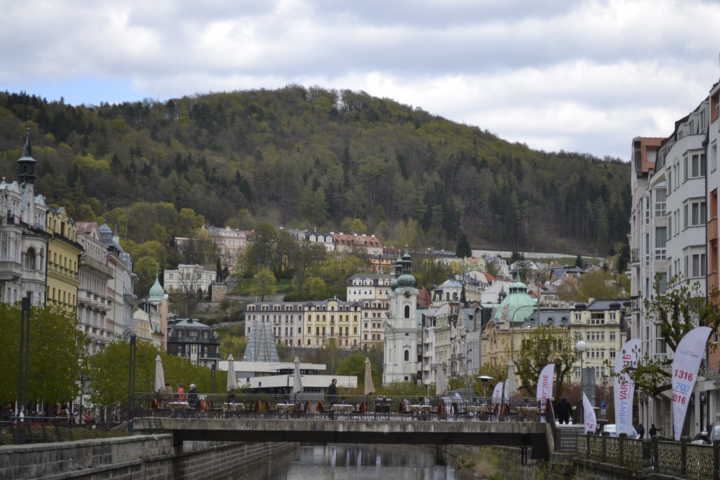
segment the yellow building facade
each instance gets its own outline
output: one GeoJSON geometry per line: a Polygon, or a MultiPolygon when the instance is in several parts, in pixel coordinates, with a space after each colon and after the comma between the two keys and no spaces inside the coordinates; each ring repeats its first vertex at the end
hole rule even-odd
{"type": "Polygon", "coordinates": [[[80,284],[78,273],[80,256],[83,250],[81,245],[76,241],[76,230],[74,222],[67,214],[63,207],[48,210],[46,229],[51,236],[48,245],[47,291],[46,296],[48,305],[57,306],[74,315],[76,311],[78,288],[80,284]]]}

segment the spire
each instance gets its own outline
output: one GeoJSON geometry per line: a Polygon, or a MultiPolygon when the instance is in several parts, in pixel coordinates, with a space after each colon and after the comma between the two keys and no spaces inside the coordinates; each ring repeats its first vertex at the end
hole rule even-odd
{"type": "Polygon", "coordinates": [[[32,151],[30,129],[28,127],[26,134],[25,143],[24,143],[22,156],[18,159],[17,174],[18,183],[25,184],[23,183],[33,184],[36,178],[35,169],[36,160],[32,156],[32,151]]]}
{"type": "Polygon", "coordinates": [[[32,158],[31,132],[30,128],[28,127],[26,131],[26,135],[24,147],[22,157],[27,157],[32,158]]]}

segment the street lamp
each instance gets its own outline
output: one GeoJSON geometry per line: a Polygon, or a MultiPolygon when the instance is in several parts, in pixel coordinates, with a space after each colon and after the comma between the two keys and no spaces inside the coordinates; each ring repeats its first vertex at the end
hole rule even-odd
{"type": "Polygon", "coordinates": [[[584,357],[583,353],[587,350],[587,345],[585,341],[580,340],[576,343],[575,348],[576,352],[579,354],[580,360],[580,396],[578,402],[578,423],[584,422],[582,415],[583,414],[582,410],[583,400],[582,395],[584,392],[584,383],[583,385],[584,376],[583,363],[584,357]]]}

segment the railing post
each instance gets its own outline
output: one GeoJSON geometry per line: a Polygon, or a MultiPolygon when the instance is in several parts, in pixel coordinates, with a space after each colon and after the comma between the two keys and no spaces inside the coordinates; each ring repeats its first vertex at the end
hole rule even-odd
{"type": "Polygon", "coordinates": [[[602,462],[606,462],[607,458],[607,435],[603,434],[602,438],[601,455],[601,460],[602,462]]]}
{"type": "Polygon", "coordinates": [[[685,475],[687,471],[687,439],[683,437],[680,442],[681,450],[681,474],[685,475]]]}
{"type": "Polygon", "coordinates": [[[713,441],[713,480],[720,480],[720,441],[713,441]]]}
{"type": "Polygon", "coordinates": [[[590,458],[591,456],[590,444],[591,442],[591,436],[589,433],[585,435],[586,439],[586,458],[590,458]]]}
{"type": "Polygon", "coordinates": [[[659,442],[657,438],[653,438],[652,441],[652,450],[653,464],[655,468],[655,473],[660,473],[660,469],[659,446],[659,442]]]}
{"type": "Polygon", "coordinates": [[[627,438],[627,434],[625,433],[621,433],[618,438],[618,449],[619,465],[622,466],[624,465],[624,453],[625,445],[627,438]]]}

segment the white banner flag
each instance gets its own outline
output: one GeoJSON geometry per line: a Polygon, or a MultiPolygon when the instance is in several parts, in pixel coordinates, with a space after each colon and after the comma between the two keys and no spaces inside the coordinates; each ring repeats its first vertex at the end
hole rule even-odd
{"type": "MultiPolygon", "coordinates": [[[[493,390],[491,399],[493,404],[497,404],[501,403],[501,399],[503,395],[503,390],[504,382],[498,382],[495,386],[493,390]]],[[[508,392],[504,392],[505,401],[507,401],[509,397],[508,392]]]]}
{"type": "Polygon", "coordinates": [[[582,394],[583,401],[584,423],[585,433],[592,433],[596,431],[597,425],[596,415],[593,406],[584,392],[582,394]]]}
{"type": "Polygon", "coordinates": [[[617,352],[614,370],[615,375],[613,382],[616,430],[618,435],[624,433],[628,435],[632,435],[634,431],[633,422],[633,401],[635,384],[629,374],[622,372],[627,367],[636,368],[640,354],[640,339],[632,339],[624,343],[620,352],[617,352]]]}
{"type": "Polygon", "coordinates": [[[542,370],[539,376],[536,393],[536,398],[540,405],[541,411],[543,411],[547,400],[553,398],[553,386],[555,370],[555,364],[552,363],[545,366],[542,370]]]}
{"type": "Polygon", "coordinates": [[[672,405],[674,436],[675,440],[679,441],[682,434],[683,426],[690,398],[693,391],[701,361],[704,355],[707,341],[712,329],[708,327],[696,327],[685,335],[681,340],[674,355],[672,366],[672,405]]]}

